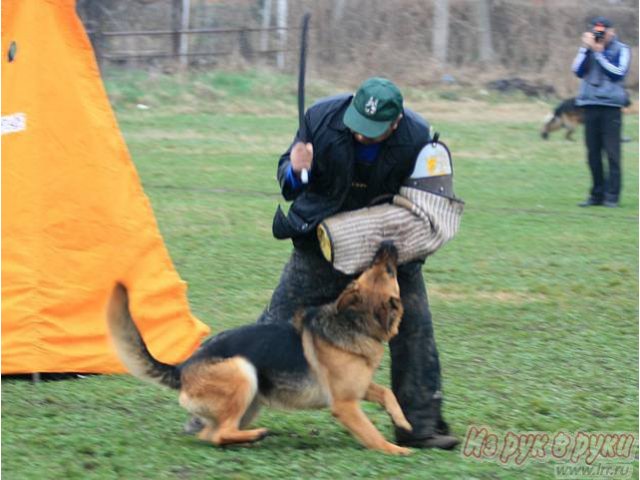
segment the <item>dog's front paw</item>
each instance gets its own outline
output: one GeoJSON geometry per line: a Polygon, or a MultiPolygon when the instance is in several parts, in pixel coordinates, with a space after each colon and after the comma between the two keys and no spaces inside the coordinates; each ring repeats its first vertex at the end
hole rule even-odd
{"type": "Polygon", "coordinates": [[[401,447],[392,443],[388,442],[386,444],[383,452],[395,455],[402,455],[404,456],[412,454],[414,452],[410,449],[405,447],[401,447]]]}
{"type": "Polygon", "coordinates": [[[412,430],[413,430],[411,425],[405,417],[397,419],[394,422],[396,426],[405,430],[408,432],[412,432],[412,430]]]}

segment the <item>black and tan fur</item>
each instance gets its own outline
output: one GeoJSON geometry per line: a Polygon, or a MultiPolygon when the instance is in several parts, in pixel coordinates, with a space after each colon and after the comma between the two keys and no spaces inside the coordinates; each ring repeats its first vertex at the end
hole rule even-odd
{"type": "Polygon", "coordinates": [[[198,435],[200,439],[219,445],[257,441],[268,433],[265,428],[245,429],[263,405],[296,409],[329,407],[336,418],[366,447],[393,454],[407,454],[411,451],[387,441],[360,409],[360,400],[376,402],[385,408],[396,425],[407,430],[412,430],[391,389],[373,383],[373,376],[382,359],[385,342],[397,334],[403,311],[397,280],[397,252],[391,244],[385,244],[377,253],[371,267],[350,284],[335,302],[300,312],[291,324],[254,324],[223,332],[209,340],[185,362],[175,366],[162,363],[151,357],[129,312],[126,288],[120,285],[115,287],[108,309],[109,327],[119,356],[133,375],[180,391],[179,403],[192,414],[204,420],[206,426],[198,435]]]}
{"type": "Polygon", "coordinates": [[[553,113],[546,118],[541,131],[541,137],[546,140],[551,132],[559,130],[563,128],[567,130],[565,137],[568,140],[573,140],[573,134],[578,126],[584,122],[584,109],[577,106],[575,98],[569,98],[560,103],[555,109],[553,113]]]}

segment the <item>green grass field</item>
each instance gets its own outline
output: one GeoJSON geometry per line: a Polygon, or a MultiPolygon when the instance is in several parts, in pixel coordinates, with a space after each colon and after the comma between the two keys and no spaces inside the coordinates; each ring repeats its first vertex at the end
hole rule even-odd
{"type": "MultiPolygon", "coordinates": [[[[406,90],[406,103],[429,119],[454,154],[456,193],[467,202],[458,237],[427,261],[424,268],[443,371],[446,419],[460,438],[470,425],[485,425],[496,431],[638,432],[638,115],[625,115],[624,135],[632,139],[623,146],[623,188],[621,209],[580,209],[575,205],[586,197],[589,180],[581,131],[571,143],[558,132],[545,142],[537,135],[541,122],[554,104],[454,89],[443,91],[406,90]]],[[[278,156],[290,143],[296,127],[295,78],[250,72],[241,74],[206,74],[180,79],[136,73],[107,77],[107,85],[125,138],[177,270],[188,283],[192,311],[216,332],[255,320],[267,302],[292,247],[271,237],[271,218],[280,199],[275,173],[278,156]]],[[[520,467],[473,461],[456,452],[418,451],[409,458],[395,458],[365,450],[326,411],[302,412],[263,411],[257,423],[273,433],[255,446],[217,449],[180,433],[187,414],[178,406],[175,392],[151,386],[128,376],[94,376],[87,379],[39,383],[2,379],[2,473],[8,479],[249,479],[260,478],[491,479],[554,478],[553,462],[532,462],[520,467]]],[[[367,405],[365,409],[387,438],[393,435],[389,419],[378,407],[367,405]]],[[[323,82],[310,82],[306,102],[343,89],[323,82]]],[[[388,362],[384,362],[377,379],[388,385],[388,362]]]]}

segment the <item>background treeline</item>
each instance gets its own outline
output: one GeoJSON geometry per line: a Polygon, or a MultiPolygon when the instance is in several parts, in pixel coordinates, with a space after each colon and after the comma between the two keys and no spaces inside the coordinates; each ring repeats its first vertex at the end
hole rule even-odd
{"type": "Polygon", "coordinates": [[[478,86],[493,80],[518,77],[533,84],[552,86],[558,94],[566,95],[575,91],[577,80],[571,75],[570,66],[589,18],[602,13],[612,19],[621,40],[633,47],[632,66],[626,85],[632,90],[638,89],[638,1],[632,0],[275,0],[78,0],[78,10],[89,30],[102,66],[118,65],[161,69],[168,72],[188,68],[230,68],[267,65],[291,72],[296,70],[300,18],[304,12],[312,12],[308,69],[315,77],[355,82],[370,74],[386,75],[406,85],[418,86],[448,83],[478,86]],[[155,31],[154,35],[139,35],[144,31],[155,31]]]}

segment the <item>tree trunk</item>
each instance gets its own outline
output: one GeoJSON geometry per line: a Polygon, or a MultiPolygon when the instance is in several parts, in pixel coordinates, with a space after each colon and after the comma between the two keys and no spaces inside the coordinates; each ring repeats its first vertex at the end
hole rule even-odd
{"type": "Polygon", "coordinates": [[[287,0],[278,0],[277,5],[277,22],[279,42],[279,51],[277,55],[277,65],[278,69],[284,69],[285,63],[285,51],[287,44],[287,0]]]}
{"type": "Polygon", "coordinates": [[[102,56],[105,51],[105,39],[102,34],[103,30],[104,14],[102,6],[98,0],[88,0],[80,5],[85,8],[86,15],[88,20],[87,25],[88,29],[91,31],[90,38],[93,46],[94,52],[100,68],[102,69],[103,65],[103,58],[102,56]]]}
{"type": "Polygon", "coordinates": [[[435,8],[433,21],[432,38],[432,52],[435,59],[442,64],[446,64],[447,60],[448,37],[449,31],[449,4],[448,0],[436,0],[434,7],[435,8]]]}
{"type": "Polygon", "coordinates": [[[189,49],[188,46],[188,35],[178,32],[189,29],[190,19],[190,0],[173,0],[173,27],[174,31],[173,40],[173,52],[178,58],[181,69],[188,67],[188,58],[187,54],[189,49]]]}
{"type": "Polygon", "coordinates": [[[271,22],[272,0],[264,0],[263,8],[262,13],[262,31],[260,37],[260,50],[264,51],[268,49],[268,45],[269,33],[266,29],[270,28],[271,22]]]}
{"type": "Polygon", "coordinates": [[[332,28],[339,24],[342,19],[343,14],[345,5],[345,0],[334,0],[332,15],[332,28]]]}
{"type": "Polygon", "coordinates": [[[479,44],[479,58],[481,62],[489,62],[493,59],[494,55],[492,39],[491,16],[491,11],[490,0],[476,0],[476,16],[478,24],[479,44]]]}

